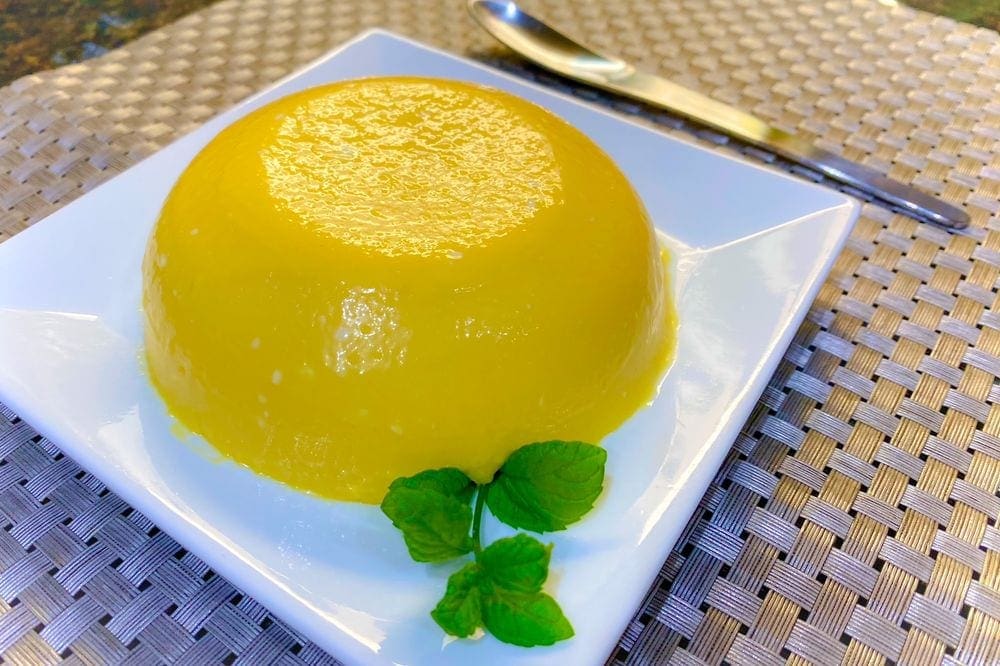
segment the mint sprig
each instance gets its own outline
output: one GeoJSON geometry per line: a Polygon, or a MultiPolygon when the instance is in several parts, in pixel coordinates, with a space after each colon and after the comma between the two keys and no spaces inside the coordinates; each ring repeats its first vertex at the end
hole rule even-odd
{"type": "Polygon", "coordinates": [[[462,472],[453,468],[426,471],[394,481],[382,503],[382,510],[400,530],[412,559],[422,562],[444,562],[473,552],[474,559],[449,577],[445,593],[430,615],[449,635],[470,637],[482,626],[502,642],[527,647],[550,644],[573,637],[573,628],[554,599],[543,591],[553,548],[524,533],[497,540],[484,549],[480,544],[481,520],[486,507],[505,524],[538,532],[562,530],[586,515],[602,491],[606,453],[600,447],[580,442],[551,441],[526,445],[513,452],[489,484],[475,484],[462,472]],[[474,495],[476,508],[469,507],[474,495]]]}

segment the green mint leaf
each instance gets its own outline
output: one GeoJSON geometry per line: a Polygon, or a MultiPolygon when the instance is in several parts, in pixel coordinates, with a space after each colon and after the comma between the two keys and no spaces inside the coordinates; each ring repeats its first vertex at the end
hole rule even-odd
{"type": "Polygon", "coordinates": [[[455,468],[443,468],[434,470],[428,470],[409,477],[398,478],[390,485],[390,489],[403,487],[417,489],[431,489],[446,495],[453,496],[464,502],[470,502],[475,490],[475,484],[462,472],[455,468]]]}
{"type": "Polygon", "coordinates": [[[515,536],[497,540],[481,552],[478,560],[484,574],[498,586],[514,592],[531,593],[539,592],[547,577],[552,545],[546,546],[527,534],[519,534],[515,536]]]}
{"type": "Polygon", "coordinates": [[[539,592],[527,594],[493,587],[488,594],[484,594],[482,605],[483,622],[487,630],[502,642],[525,647],[548,645],[570,638],[574,635],[573,628],[562,612],[557,602],[549,595],[539,592]]]}
{"type": "Polygon", "coordinates": [[[412,558],[419,562],[443,562],[473,551],[473,542],[469,535],[472,518],[472,509],[460,500],[429,490],[419,490],[404,487],[392,490],[387,494],[381,505],[382,510],[402,532],[406,546],[412,558]]]}
{"type": "Polygon", "coordinates": [[[445,595],[431,612],[431,616],[440,627],[448,634],[463,638],[471,636],[483,623],[482,616],[482,592],[480,586],[481,573],[478,564],[470,563],[449,577],[445,595]]]}
{"type": "Polygon", "coordinates": [[[471,494],[461,483],[462,478],[469,484],[467,477],[456,470],[446,469],[423,472],[413,477],[398,479],[392,484],[381,505],[382,510],[402,533],[409,553],[414,560],[421,562],[443,562],[473,551],[473,542],[469,534],[472,518],[472,510],[469,504],[471,494]]]}
{"type": "Polygon", "coordinates": [[[501,521],[513,527],[538,532],[560,531],[589,512],[602,490],[607,455],[605,450],[597,446],[581,442],[552,441],[527,445],[517,450],[508,458],[491,484],[486,503],[493,514],[501,521]]]}

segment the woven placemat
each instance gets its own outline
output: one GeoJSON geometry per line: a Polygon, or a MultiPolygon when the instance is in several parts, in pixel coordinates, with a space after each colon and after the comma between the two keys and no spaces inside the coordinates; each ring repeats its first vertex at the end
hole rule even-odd
{"type": "MultiPolygon", "coordinates": [[[[1000,406],[1000,314],[995,313],[1000,270],[1000,34],[868,0],[801,3],[794,0],[584,0],[524,4],[592,43],[813,138],[823,146],[964,205],[974,220],[971,232],[956,236],[870,205],[744,430],[610,660],[613,664],[1000,663],[1000,406]]],[[[369,26],[383,26],[449,50],[472,55],[657,123],[667,132],[692,132],[713,145],[726,140],[645,108],[574,88],[509,59],[467,20],[460,2],[440,0],[226,0],[101,58],[20,80],[0,91],[0,239],[10,236],[241,99],[369,26]]],[[[7,663],[335,663],[217,575],[7,410],[0,411],[0,652],[7,663]]]]}

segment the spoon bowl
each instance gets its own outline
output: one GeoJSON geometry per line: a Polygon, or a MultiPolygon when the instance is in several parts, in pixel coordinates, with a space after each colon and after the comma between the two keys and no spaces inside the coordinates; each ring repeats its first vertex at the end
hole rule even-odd
{"type": "Polygon", "coordinates": [[[634,68],[623,60],[603,54],[573,39],[533,16],[521,10],[514,2],[507,0],[473,0],[468,3],[470,14],[479,24],[499,41],[532,60],[569,77],[584,78],[597,85],[602,78],[626,76],[634,72],[634,68]]]}

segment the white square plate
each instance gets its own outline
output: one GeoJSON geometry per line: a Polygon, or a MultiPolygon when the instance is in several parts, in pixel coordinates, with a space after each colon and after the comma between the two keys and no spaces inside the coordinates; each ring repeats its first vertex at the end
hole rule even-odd
{"type": "MultiPolygon", "coordinates": [[[[331,653],[348,662],[418,664],[510,663],[602,664],[626,626],[789,343],[857,215],[857,205],[846,196],[671,138],[570,98],[381,31],[370,32],[215,119],[0,246],[0,399],[126,500],[220,572],[331,653]],[[208,446],[179,440],[141,368],[140,262],[148,235],[165,195],[187,163],[224,126],[262,104],[301,88],[345,78],[405,74],[468,80],[502,88],[545,106],[589,135],[617,161],[636,187],[674,256],[673,288],[680,322],[676,359],[656,400],[607,439],[609,488],[593,513],[567,532],[544,536],[555,544],[550,586],[576,629],[577,637],[551,648],[520,649],[491,639],[448,642],[428,615],[454,566],[423,566],[409,560],[399,535],[375,507],[325,501],[290,490],[212,455],[208,446]]],[[[505,534],[503,526],[487,524],[487,540],[505,534]]]]}

